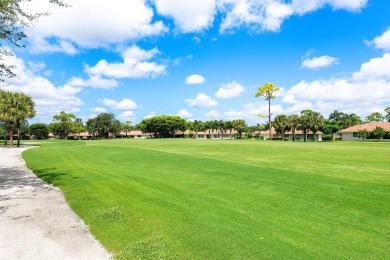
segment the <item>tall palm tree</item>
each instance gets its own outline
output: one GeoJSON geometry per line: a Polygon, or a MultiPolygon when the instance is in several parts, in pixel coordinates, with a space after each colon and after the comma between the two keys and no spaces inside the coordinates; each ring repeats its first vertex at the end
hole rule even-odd
{"type": "Polygon", "coordinates": [[[122,124],[122,130],[125,131],[126,137],[128,136],[128,132],[132,130],[132,122],[128,120],[127,122],[126,120],[126,122],[122,124]]]}
{"type": "Polygon", "coordinates": [[[268,82],[263,85],[264,86],[259,87],[257,92],[255,93],[255,97],[263,96],[268,102],[268,109],[269,115],[268,113],[269,123],[269,139],[272,140],[272,136],[271,115],[272,117],[271,110],[271,99],[274,99],[276,96],[273,94],[277,91],[281,89],[277,87],[272,83],[268,82]]]}
{"type": "Polygon", "coordinates": [[[296,129],[299,129],[303,131],[304,135],[304,140],[306,143],[307,139],[307,133],[310,128],[311,124],[311,121],[310,114],[314,111],[310,110],[302,110],[299,119],[299,127],[296,129]]]}

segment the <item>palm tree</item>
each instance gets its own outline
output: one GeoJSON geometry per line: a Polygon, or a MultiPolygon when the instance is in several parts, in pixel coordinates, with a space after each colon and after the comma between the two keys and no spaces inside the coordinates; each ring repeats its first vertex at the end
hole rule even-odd
{"type": "Polygon", "coordinates": [[[322,129],[324,129],[323,128],[325,124],[325,120],[323,116],[318,112],[316,112],[312,111],[309,116],[310,116],[310,129],[313,133],[313,140],[316,141],[315,134],[316,136],[316,133],[322,129]]]}
{"type": "Polygon", "coordinates": [[[263,86],[258,88],[258,90],[255,94],[255,97],[257,97],[261,96],[265,98],[265,100],[268,100],[268,105],[269,115],[268,113],[269,121],[269,139],[272,140],[272,135],[271,128],[272,130],[271,121],[271,99],[274,99],[275,97],[274,93],[280,89],[271,83],[268,82],[263,85],[263,86]]]}
{"type": "Polygon", "coordinates": [[[10,138],[10,147],[13,147],[13,134],[16,125],[18,132],[18,145],[19,147],[20,133],[20,123],[24,120],[31,117],[35,116],[34,103],[31,97],[23,93],[17,92],[4,91],[0,91],[0,120],[5,122],[9,126],[10,138]]]}
{"type": "Polygon", "coordinates": [[[75,129],[78,134],[78,138],[80,141],[80,134],[83,130],[84,132],[85,126],[84,128],[83,120],[80,118],[76,118],[74,122],[75,129]]]}
{"type": "Polygon", "coordinates": [[[304,140],[306,143],[307,139],[307,133],[310,128],[311,124],[311,122],[310,113],[314,111],[311,110],[302,110],[299,119],[299,127],[296,129],[299,129],[303,131],[304,135],[304,140]]]}
{"type": "Polygon", "coordinates": [[[292,135],[292,141],[295,141],[296,139],[295,131],[299,128],[299,116],[294,114],[292,116],[291,114],[288,118],[292,133],[293,137],[292,135]]]}
{"type": "Polygon", "coordinates": [[[277,133],[281,135],[282,136],[282,140],[284,140],[284,136],[287,129],[287,132],[290,128],[291,129],[288,118],[286,115],[277,115],[274,120],[273,125],[277,133]]]}
{"type": "Polygon", "coordinates": [[[126,137],[127,139],[128,133],[128,132],[132,130],[132,122],[128,120],[127,122],[126,120],[126,122],[122,124],[122,130],[125,131],[126,137]]]}

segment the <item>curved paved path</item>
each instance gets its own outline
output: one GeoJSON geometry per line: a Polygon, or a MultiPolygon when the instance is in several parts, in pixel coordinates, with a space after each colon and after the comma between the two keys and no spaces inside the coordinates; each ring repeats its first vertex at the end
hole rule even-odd
{"type": "Polygon", "coordinates": [[[57,188],[44,182],[33,174],[26,166],[20,154],[29,147],[17,148],[11,148],[0,147],[0,259],[108,259],[112,257],[89,232],[82,220],[73,212],[65,200],[63,193],[57,188]]]}

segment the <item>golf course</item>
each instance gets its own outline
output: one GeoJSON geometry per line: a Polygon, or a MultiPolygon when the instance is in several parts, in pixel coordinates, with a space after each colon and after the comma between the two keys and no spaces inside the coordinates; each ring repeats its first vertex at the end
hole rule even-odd
{"type": "Polygon", "coordinates": [[[95,237],[114,255],[114,259],[390,259],[390,142],[292,142],[248,140],[146,139],[125,139],[87,141],[53,140],[37,143],[40,147],[23,151],[23,158],[37,176],[61,189],[71,207],[83,220],[95,237]]]}

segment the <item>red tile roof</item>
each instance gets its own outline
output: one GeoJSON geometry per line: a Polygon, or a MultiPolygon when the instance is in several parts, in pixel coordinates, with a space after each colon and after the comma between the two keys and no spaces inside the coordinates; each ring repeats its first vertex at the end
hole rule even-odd
{"type": "Polygon", "coordinates": [[[358,132],[358,130],[364,130],[364,129],[370,132],[374,130],[377,126],[380,127],[384,128],[386,132],[389,132],[390,130],[390,122],[370,122],[372,123],[361,124],[350,127],[339,131],[341,133],[349,133],[358,132]]]}

